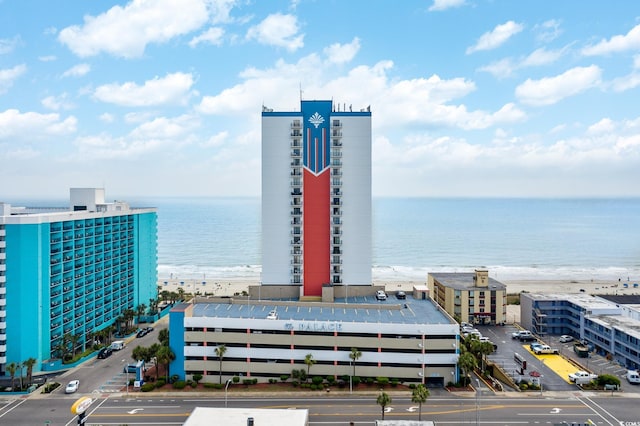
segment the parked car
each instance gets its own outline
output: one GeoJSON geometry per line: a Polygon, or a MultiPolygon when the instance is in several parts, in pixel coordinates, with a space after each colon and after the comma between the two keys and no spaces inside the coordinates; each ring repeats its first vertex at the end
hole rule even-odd
{"type": "Polygon", "coordinates": [[[403,291],[400,291],[396,292],[396,298],[400,300],[402,300],[406,299],[406,293],[403,291]]]}
{"type": "Polygon", "coordinates": [[[97,357],[99,359],[104,359],[112,355],[113,349],[112,351],[111,347],[105,347],[99,350],[97,357]]]}
{"type": "Polygon", "coordinates": [[[542,344],[536,341],[531,343],[530,344],[530,350],[534,352],[538,347],[542,346],[542,344]]]}
{"type": "Polygon", "coordinates": [[[561,335],[559,339],[559,342],[564,343],[571,342],[573,339],[573,337],[569,335],[561,335]]]}
{"type": "Polygon", "coordinates": [[[518,330],[520,331],[513,332],[511,336],[512,336],[512,339],[518,339],[522,340],[522,337],[527,337],[532,336],[531,332],[528,330],[518,330]]]}
{"type": "Polygon", "coordinates": [[[121,340],[116,341],[112,342],[110,348],[114,351],[118,351],[124,349],[125,345],[125,342],[121,340]]]}
{"type": "Polygon", "coordinates": [[[627,380],[630,384],[640,384],[640,375],[638,371],[636,370],[628,370],[625,376],[627,380]]]}
{"type": "Polygon", "coordinates": [[[568,375],[569,381],[576,384],[585,384],[589,383],[593,380],[597,379],[598,376],[589,372],[580,370],[575,372],[568,375]]]}
{"type": "Polygon", "coordinates": [[[146,330],[147,334],[153,331],[155,329],[151,326],[147,326],[149,327],[145,327],[144,330],[146,330]]]}
{"type": "Polygon", "coordinates": [[[78,390],[79,386],[79,380],[72,380],[66,385],[65,389],[65,393],[68,394],[74,393],[78,390]]]}
{"type": "Polygon", "coordinates": [[[559,354],[558,350],[547,345],[539,345],[534,349],[534,353],[538,355],[545,354],[559,354]]]}
{"type": "Polygon", "coordinates": [[[136,337],[139,338],[144,337],[147,333],[146,329],[141,329],[136,333],[136,337]]]}
{"type": "Polygon", "coordinates": [[[378,290],[376,293],[376,299],[379,300],[386,300],[387,298],[387,297],[386,293],[382,290],[378,290]]]}

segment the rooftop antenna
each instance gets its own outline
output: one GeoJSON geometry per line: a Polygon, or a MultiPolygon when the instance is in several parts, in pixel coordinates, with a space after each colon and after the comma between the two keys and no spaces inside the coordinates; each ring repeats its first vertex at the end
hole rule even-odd
{"type": "Polygon", "coordinates": [[[303,91],[301,86],[301,82],[300,81],[299,85],[300,101],[302,102],[303,95],[303,91]]]}

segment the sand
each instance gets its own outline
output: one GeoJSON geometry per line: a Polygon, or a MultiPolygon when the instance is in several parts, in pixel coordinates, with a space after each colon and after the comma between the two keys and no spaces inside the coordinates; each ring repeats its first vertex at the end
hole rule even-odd
{"type": "MultiPolygon", "coordinates": [[[[532,293],[580,293],[583,288],[585,294],[593,294],[640,295],[640,286],[633,287],[634,282],[597,280],[506,280],[502,281],[507,287],[507,294],[516,294],[524,291],[532,293]]],[[[187,293],[212,294],[216,296],[229,296],[246,291],[249,286],[258,285],[260,282],[243,279],[232,280],[228,278],[218,280],[209,278],[205,281],[192,279],[159,278],[158,283],[161,292],[165,290],[174,292],[181,288],[187,293]]],[[[384,285],[388,292],[399,290],[410,291],[416,286],[426,286],[426,281],[420,281],[374,282],[374,285],[384,285]]]]}

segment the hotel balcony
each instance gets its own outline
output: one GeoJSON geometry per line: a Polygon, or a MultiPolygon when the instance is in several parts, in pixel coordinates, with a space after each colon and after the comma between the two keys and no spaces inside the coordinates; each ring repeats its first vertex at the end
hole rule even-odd
{"type": "Polygon", "coordinates": [[[331,187],[340,187],[342,186],[342,182],[341,179],[336,178],[332,178],[334,179],[331,179],[331,187]]]}
{"type": "Polygon", "coordinates": [[[296,149],[298,148],[291,150],[291,157],[294,158],[301,158],[302,154],[301,149],[296,149]]]}
{"type": "Polygon", "coordinates": [[[293,121],[291,125],[291,128],[294,129],[300,129],[301,127],[301,122],[299,121],[293,121]]]}
{"type": "Polygon", "coordinates": [[[331,124],[331,128],[333,129],[337,129],[342,128],[342,124],[340,120],[333,120],[331,124]]]}
{"type": "Polygon", "coordinates": [[[331,143],[331,147],[342,147],[342,142],[339,140],[332,140],[331,143]]]}
{"type": "Polygon", "coordinates": [[[340,131],[333,130],[331,133],[331,138],[341,138],[342,136],[342,132],[340,131]]]}
{"type": "MultiPolygon", "coordinates": [[[[335,209],[332,209],[331,215],[335,217],[336,216],[341,216],[342,214],[341,210],[337,208],[333,208],[335,209]]],[[[334,223],[335,225],[335,222],[334,223]]]]}
{"type": "Polygon", "coordinates": [[[302,148],[302,143],[300,139],[292,139],[291,142],[291,148],[302,148]]]}

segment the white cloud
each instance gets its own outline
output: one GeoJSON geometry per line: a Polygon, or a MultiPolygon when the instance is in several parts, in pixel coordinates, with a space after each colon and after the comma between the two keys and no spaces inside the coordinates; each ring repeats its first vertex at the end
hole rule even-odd
{"type": "Polygon", "coordinates": [[[75,25],[62,29],[57,37],[59,41],[69,47],[73,53],[81,57],[94,56],[102,52],[106,52],[115,56],[127,58],[140,57],[144,52],[148,43],[163,43],[177,36],[184,35],[196,30],[206,23],[209,18],[208,0],[133,0],[124,6],[114,6],[106,12],[95,17],[91,16],[85,16],[83,26],[75,25]]]}
{"type": "Polygon", "coordinates": [[[492,31],[485,33],[480,37],[475,45],[467,48],[466,53],[469,54],[478,51],[495,49],[504,43],[514,35],[522,31],[524,27],[520,24],[513,21],[509,21],[507,22],[496,26],[492,31]]]}
{"type": "Polygon", "coordinates": [[[223,41],[224,29],[217,27],[212,27],[203,33],[193,38],[188,44],[191,48],[195,48],[198,44],[205,43],[213,45],[221,45],[223,41]]]}
{"type": "Polygon", "coordinates": [[[552,63],[556,61],[563,56],[567,48],[560,49],[554,50],[548,50],[544,48],[539,48],[527,56],[522,62],[521,67],[538,66],[546,65],[552,63]]]}
{"type": "Polygon", "coordinates": [[[78,137],[75,141],[78,151],[75,155],[75,159],[85,161],[89,159],[134,159],[147,154],[169,149],[174,149],[181,145],[193,143],[194,137],[193,132],[199,125],[199,120],[195,117],[188,115],[183,115],[175,118],[159,117],[143,123],[125,136],[117,137],[104,133],[96,135],[78,137]]]}
{"type": "Polygon", "coordinates": [[[536,39],[540,42],[544,43],[548,43],[552,41],[558,37],[562,33],[562,29],[560,27],[560,21],[555,19],[551,19],[540,24],[534,26],[533,30],[536,34],[536,39]]]}
{"type": "Polygon", "coordinates": [[[47,56],[42,56],[38,57],[38,60],[42,62],[51,62],[57,60],[57,57],[54,55],[45,55],[47,56]]]}
{"type": "Polygon", "coordinates": [[[224,131],[216,134],[212,136],[207,140],[202,143],[201,146],[206,148],[209,147],[217,147],[221,146],[228,140],[229,136],[229,132],[228,131],[224,131]]]}
{"type": "Polygon", "coordinates": [[[147,81],[141,86],[133,82],[129,82],[122,84],[113,83],[97,87],[93,95],[97,99],[103,102],[111,103],[123,106],[146,106],[167,105],[184,104],[188,99],[190,90],[194,82],[192,74],[181,73],[177,73],[169,74],[163,78],[158,77],[147,81]]]}
{"type": "Polygon", "coordinates": [[[592,65],[587,67],[575,67],[557,76],[544,78],[537,80],[528,79],[523,83],[516,87],[515,94],[518,99],[523,103],[536,106],[549,105],[556,103],[565,98],[576,95],[598,85],[600,82],[602,71],[597,65],[592,65]]]}
{"type": "Polygon", "coordinates": [[[74,66],[65,71],[62,75],[62,77],[80,77],[85,75],[91,71],[91,67],[89,64],[85,63],[81,63],[81,64],[74,65],[74,66]]]}
{"type": "Polygon", "coordinates": [[[525,57],[517,59],[509,58],[505,58],[479,68],[480,71],[488,72],[498,78],[504,78],[512,76],[518,69],[530,67],[547,65],[556,61],[564,55],[568,49],[567,47],[555,50],[547,50],[544,48],[537,49],[525,57]]]}
{"type": "Polygon", "coordinates": [[[25,64],[21,64],[9,69],[0,69],[0,95],[8,91],[9,88],[13,86],[14,81],[26,72],[27,68],[25,64]]]}
{"type": "Polygon", "coordinates": [[[465,0],[433,0],[433,4],[427,9],[430,11],[442,11],[450,8],[459,7],[465,4],[465,0]]]}
{"type": "Polygon", "coordinates": [[[632,190],[638,177],[637,164],[640,154],[640,118],[631,121],[615,122],[604,119],[590,127],[586,132],[577,134],[569,139],[555,138],[548,134],[514,136],[501,129],[496,130],[494,139],[488,143],[448,135],[435,137],[427,133],[409,135],[400,140],[391,140],[384,135],[374,138],[373,153],[374,185],[376,193],[383,195],[398,195],[398,182],[402,182],[404,192],[416,196],[450,196],[474,194],[478,196],[519,196],[525,189],[528,196],[580,196],[597,193],[612,195],[624,194],[632,190]],[[625,174],[624,182],[629,184],[620,186],[607,176],[625,174]]]}
{"type": "Polygon", "coordinates": [[[5,54],[7,54],[13,51],[21,39],[17,36],[9,39],[0,39],[0,55],[5,54]]]}
{"type": "Polygon", "coordinates": [[[323,52],[327,57],[330,62],[339,64],[344,63],[350,62],[355,56],[360,49],[360,40],[356,36],[351,43],[345,44],[341,44],[337,43],[333,44],[328,47],[324,48],[323,52]]]}
{"type": "Polygon", "coordinates": [[[389,61],[382,61],[371,67],[358,66],[350,70],[346,76],[330,79],[333,63],[323,62],[315,55],[309,55],[293,65],[280,60],[274,68],[265,70],[251,68],[240,74],[244,81],[215,95],[203,97],[196,110],[204,114],[255,116],[255,109],[247,106],[259,105],[266,100],[267,107],[279,110],[291,110],[298,107],[291,104],[291,100],[298,97],[297,89],[300,82],[300,76],[306,76],[302,83],[303,97],[307,99],[321,98],[328,93],[336,93],[350,102],[345,104],[338,98],[335,104],[347,109],[351,104],[356,111],[371,105],[377,116],[373,124],[379,128],[395,128],[406,125],[433,127],[457,127],[467,129],[486,128],[500,123],[522,121],[526,115],[513,104],[506,104],[497,111],[468,110],[465,105],[457,105],[452,102],[476,90],[475,82],[463,78],[443,79],[437,75],[409,80],[392,80],[387,75],[394,65],[389,61]]]}
{"type": "Polygon", "coordinates": [[[262,44],[280,47],[283,47],[290,51],[294,51],[304,46],[304,34],[299,34],[299,29],[297,19],[294,15],[277,13],[270,15],[257,25],[250,28],[247,33],[247,39],[255,40],[262,44]]]}
{"type": "Polygon", "coordinates": [[[640,69],[640,55],[635,55],[633,65],[634,69],[640,69]]]}
{"type": "Polygon", "coordinates": [[[107,123],[109,124],[114,122],[115,120],[115,118],[113,114],[108,113],[104,113],[100,115],[99,118],[102,122],[107,123]]]}
{"type": "Polygon", "coordinates": [[[510,58],[505,58],[484,66],[482,66],[477,70],[487,72],[493,75],[497,78],[506,78],[512,76],[517,69],[518,69],[520,64],[514,62],[514,60],[510,58]]]}
{"type": "Polygon", "coordinates": [[[31,139],[35,137],[46,136],[60,135],[72,133],[76,131],[77,119],[71,116],[62,121],[58,113],[43,114],[32,112],[21,113],[18,109],[9,109],[0,113],[0,140],[12,138],[20,138],[27,137],[31,139]]]}
{"type": "Polygon", "coordinates": [[[64,93],[58,96],[49,96],[44,98],[41,103],[45,108],[56,111],[63,110],[67,110],[73,108],[74,106],[68,99],[67,93],[64,93]]]}
{"type": "Polygon", "coordinates": [[[634,71],[629,74],[625,76],[614,79],[610,84],[610,86],[614,92],[621,92],[633,89],[640,86],[640,72],[634,71]]]}
{"type": "Polygon", "coordinates": [[[602,55],[613,53],[640,49],[640,24],[633,28],[625,35],[617,35],[608,40],[603,40],[596,44],[588,46],[582,49],[582,53],[587,56],[602,55]]]}

